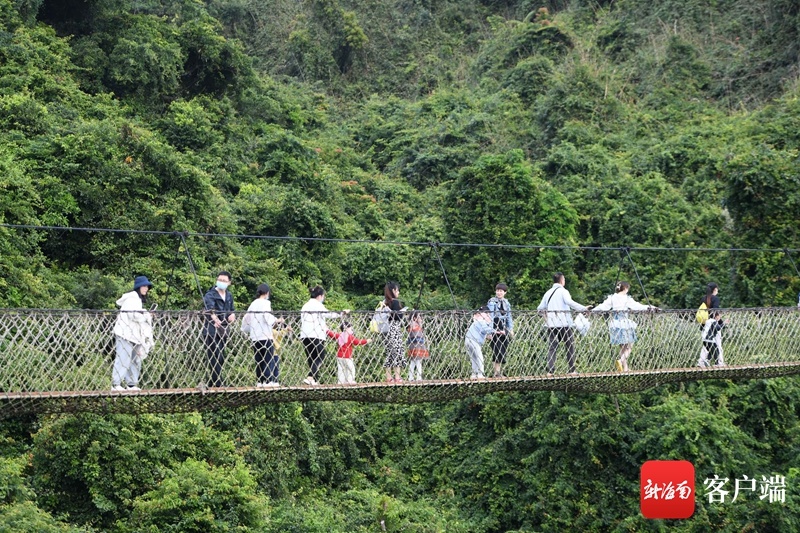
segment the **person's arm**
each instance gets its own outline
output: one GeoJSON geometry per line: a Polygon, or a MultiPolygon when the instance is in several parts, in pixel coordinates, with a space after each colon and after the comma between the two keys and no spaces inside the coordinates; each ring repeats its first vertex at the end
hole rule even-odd
{"type": "Polygon", "coordinates": [[[639,303],[640,302],[635,301],[632,297],[628,297],[626,305],[628,309],[638,311],[651,309],[651,306],[639,303]]]}
{"type": "Polygon", "coordinates": [[[566,294],[562,294],[563,301],[567,306],[576,311],[583,312],[588,310],[588,308],[572,300],[571,295],[568,290],[564,289],[566,294]]]}
{"type": "Polygon", "coordinates": [[[327,336],[333,338],[333,339],[337,339],[339,335],[331,330],[327,330],[326,333],[327,336]]]}
{"type": "Polygon", "coordinates": [[[510,301],[508,304],[508,311],[506,317],[506,328],[509,334],[513,334],[513,322],[510,301]]]}
{"type": "Polygon", "coordinates": [[[352,344],[355,345],[365,345],[369,343],[371,341],[368,339],[361,339],[353,337],[352,338],[352,344]]]}
{"type": "Polygon", "coordinates": [[[235,319],[235,315],[234,312],[235,308],[232,294],[230,292],[226,292],[226,306],[230,312],[227,316],[227,320],[229,323],[233,323],[235,319]]]}
{"type": "Polygon", "coordinates": [[[602,303],[598,305],[593,308],[593,312],[606,311],[608,311],[612,309],[612,296],[608,296],[602,303]]]}
{"type": "Polygon", "coordinates": [[[543,297],[541,302],[537,308],[538,311],[546,310],[548,299],[548,293],[551,291],[547,291],[543,297]]]}

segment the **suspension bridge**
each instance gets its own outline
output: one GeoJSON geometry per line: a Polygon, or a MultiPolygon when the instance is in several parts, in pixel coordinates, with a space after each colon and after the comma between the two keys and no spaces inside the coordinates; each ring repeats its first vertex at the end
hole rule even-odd
{"type": "MultiPolygon", "coordinates": [[[[619,347],[610,345],[606,313],[586,313],[592,324],[585,336],[575,333],[578,374],[569,374],[563,345],[559,349],[555,374],[549,375],[546,368],[547,348],[543,315],[533,311],[516,311],[514,332],[502,378],[471,379],[471,365],[463,344],[472,316],[465,311],[433,311],[421,313],[431,358],[424,360],[422,381],[385,382],[384,349],[381,335],[368,331],[372,312],[354,312],[348,316],[357,337],[373,339],[371,344],[355,347],[356,384],[338,384],[336,378],[336,342],[329,342],[317,387],[302,384],[308,372],[305,353],[297,335],[300,330],[300,315],[296,312],[273,312],[286,321],[285,336],[280,340],[280,387],[268,388],[256,386],[254,354],[250,339],[238,328],[244,313],[229,327],[222,387],[208,387],[209,367],[202,338],[203,316],[199,311],[153,311],[155,345],[143,362],[139,390],[111,390],[111,373],[115,353],[113,329],[118,311],[0,309],[0,418],[29,414],[72,412],[119,413],[179,412],[254,405],[269,402],[353,400],[363,402],[413,403],[449,400],[504,391],[550,390],[571,393],[630,393],[670,383],[712,379],[761,379],[800,374],[800,309],[772,307],[722,310],[729,323],[722,332],[726,366],[705,368],[697,367],[702,338],[693,310],[630,312],[638,337],[629,360],[631,371],[619,372],[615,367],[619,347]]],[[[487,371],[493,363],[488,341],[483,350],[487,371]]],[[[328,319],[330,330],[339,331],[340,319],[328,319]]]]}

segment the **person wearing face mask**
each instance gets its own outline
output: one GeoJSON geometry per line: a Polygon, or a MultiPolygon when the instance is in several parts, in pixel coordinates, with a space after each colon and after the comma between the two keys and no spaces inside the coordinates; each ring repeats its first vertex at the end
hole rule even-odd
{"type": "Polygon", "coordinates": [[[146,300],[146,296],[152,285],[146,276],[139,276],[134,279],[133,290],[124,294],[115,302],[120,308],[113,331],[115,336],[116,354],[112,371],[112,391],[139,391],[138,383],[141,370],[142,361],[154,344],[153,336],[152,317],[151,313],[144,310],[143,304],[146,300]],[[123,380],[127,386],[122,386],[123,380]]]}
{"type": "Polygon", "coordinates": [[[228,290],[231,283],[231,274],[226,271],[220,271],[215,284],[203,297],[205,321],[203,332],[204,344],[206,348],[210,372],[210,387],[223,387],[222,372],[225,356],[224,352],[228,337],[228,326],[235,321],[233,296],[228,290]]]}

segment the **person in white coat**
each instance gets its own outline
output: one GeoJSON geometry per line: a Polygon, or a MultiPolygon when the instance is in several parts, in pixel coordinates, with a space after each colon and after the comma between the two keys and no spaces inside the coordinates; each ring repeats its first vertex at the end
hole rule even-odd
{"type": "MultiPolygon", "coordinates": [[[[310,299],[301,309],[301,326],[300,337],[306,353],[309,370],[308,376],[302,382],[307,385],[318,385],[319,371],[325,356],[325,343],[329,329],[325,320],[331,318],[337,318],[341,315],[335,312],[331,312],[324,306],[325,290],[320,286],[314,286],[310,291],[310,299]]],[[[344,315],[350,310],[343,310],[344,315]]]]}
{"type": "Polygon", "coordinates": [[[113,331],[116,342],[116,354],[112,371],[112,391],[123,391],[127,390],[136,391],[141,390],[138,386],[142,362],[154,345],[152,319],[151,312],[145,311],[143,305],[146,301],[146,296],[152,285],[146,276],[137,276],[134,281],[133,290],[124,294],[115,302],[120,308],[113,331]],[[123,380],[127,386],[122,386],[123,380]]]}
{"type": "Polygon", "coordinates": [[[248,333],[254,349],[257,382],[256,387],[279,387],[279,360],[275,352],[274,345],[273,324],[282,323],[284,319],[278,319],[271,313],[270,288],[267,284],[260,284],[257,288],[257,298],[251,303],[243,320],[241,328],[243,332],[248,333]]]}
{"type": "Polygon", "coordinates": [[[569,292],[565,287],[565,278],[562,272],[556,272],[553,276],[553,286],[544,295],[540,304],[537,309],[544,312],[548,336],[548,348],[547,371],[549,377],[555,373],[556,354],[559,343],[565,343],[570,374],[577,374],[573,331],[574,323],[570,310],[581,312],[587,312],[590,308],[573,301],[569,292]]]}
{"type": "Polygon", "coordinates": [[[612,311],[608,324],[611,344],[620,346],[620,357],[616,362],[617,370],[629,372],[628,358],[632,350],[632,346],[636,339],[636,323],[628,317],[628,310],[648,310],[657,308],[650,305],[641,304],[628,295],[630,284],[624,281],[618,281],[615,288],[615,294],[609,295],[603,303],[593,308],[593,312],[612,311]]]}

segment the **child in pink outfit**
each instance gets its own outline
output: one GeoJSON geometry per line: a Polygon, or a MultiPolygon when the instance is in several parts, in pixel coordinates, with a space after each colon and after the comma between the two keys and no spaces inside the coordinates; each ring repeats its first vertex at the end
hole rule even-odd
{"type": "Polygon", "coordinates": [[[353,346],[358,345],[365,345],[372,341],[369,339],[360,339],[355,337],[352,326],[346,322],[341,324],[342,333],[336,333],[330,330],[326,331],[328,336],[337,340],[338,345],[337,356],[337,375],[339,384],[355,384],[355,366],[352,358],[353,346]]]}

